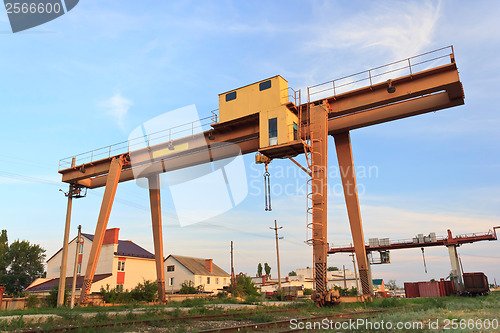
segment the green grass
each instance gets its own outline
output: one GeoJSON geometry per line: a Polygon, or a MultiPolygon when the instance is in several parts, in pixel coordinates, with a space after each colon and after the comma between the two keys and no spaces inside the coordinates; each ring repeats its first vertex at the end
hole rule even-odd
{"type": "MultiPolygon", "coordinates": [[[[159,305],[145,306],[139,306],[91,307],[70,309],[66,308],[46,308],[10,311],[0,312],[0,316],[11,315],[20,316],[9,322],[0,320],[0,331],[14,331],[28,329],[45,330],[72,325],[81,327],[92,323],[127,322],[142,320],[153,320],[152,326],[168,327],[168,331],[186,332],[190,331],[189,322],[168,322],[160,320],[178,317],[226,313],[238,314],[230,320],[256,322],[254,323],[267,322],[286,318],[287,315],[295,318],[328,314],[374,310],[383,310],[387,312],[378,314],[375,318],[369,319],[373,322],[381,321],[404,322],[420,321],[427,324],[431,321],[439,320],[444,325],[444,320],[495,319],[500,320],[498,313],[500,306],[500,291],[487,296],[431,298],[401,299],[396,298],[384,299],[376,299],[371,302],[363,303],[347,303],[334,307],[317,308],[313,301],[300,301],[283,307],[297,309],[297,313],[287,314],[270,312],[278,308],[265,306],[266,302],[260,303],[259,312],[254,314],[255,309],[232,309],[224,310],[216,304],[229,303],[228,299],[193,299],[171,304],[167,307],[159,305]],[[48,314],[49,312],[60,317],[34,321],[24,318],[28,314],[48,314]],[[82,316],[89,312],[96,312],[93,318],[82,316]],[[132,313],[133,309],[145,311],[142,313],[132,313]],[[189,311],[182,311],[180,307],[188,307],[189,311]],[[114,311],[125,311],[121,314],[115,314],[114,311]],[[215,305],[207,309],[206,305],[215,305]]],[[[106,332],[116,332],[123,331],[124,327],[115,326],[106,328],[106,332]]],[[[95,328],[78,330],[84,332],[98,332],[95,328]]],[[[356,332],[376,332],[376,329],[356,330],[356,332]]],[[[133,326],[126,329],[133,330],[133,326]]],[[[424,328],[423,332],[429,332],[424,328]]]]}

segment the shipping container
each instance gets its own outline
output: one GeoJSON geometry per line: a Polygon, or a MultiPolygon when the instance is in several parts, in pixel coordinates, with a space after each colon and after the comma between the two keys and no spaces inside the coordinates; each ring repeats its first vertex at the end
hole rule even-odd
{"type": "Polygon", "coordinates": [[[431,241],[432,242],[436,242],[437,240],[436,234],[437,233],[433,232],[429,234],[431,241]]]}
{"type": "Polygon", "coordinates": [[[419,292],[418,283],[419,282],[405,282],[404,285],[405,292],[406,298],[415,298],[420,296],[419,292]]]}
{"type": "Polygon", "coordinates": [[[419,293],[420,297],[441,297],[439,281],[430,281],[428,282],[420,282],[418,283],[419,293]]]}
{"type": "Polygon", "coordinates": [[[489,286],[487,278],[484,273],[480,272],[475,272],[471,273],[464,273],[463,276],[464,287],[467,293],[474,295],[486,295],[489,291],[489,286]]]}
{"type": "Polygon", "coordinates": [[[450,295],[455,293],[454,284],[452,281],[445,281],[445,280],[441,278],[440,281],[441,296],[450,296],[450,295]]]}
{"type": "Polygon", "coordinates": [[[370,238],[369,241],[369,246],[372,247],[378,247],[379,245],[379,239],[377,238],[370,238]]]}

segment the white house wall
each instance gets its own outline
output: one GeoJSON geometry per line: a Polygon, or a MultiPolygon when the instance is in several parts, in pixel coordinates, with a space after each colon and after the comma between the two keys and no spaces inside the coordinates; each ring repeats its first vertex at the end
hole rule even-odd
{"type": "MultiPolygon", "coordinates": [[[[116,244],[107,244],[102,246],[95,274],[107,274],[113,272],[113,260],[116,244]]],[[[47,262],[47,278],[59,278],[60,274],[60,269],[62,258],[62,250],[51,259],[51,260],[47,262]]],[[[73,275],[75,259],[76,243],[76,238],[68,245],[68,252],[66,276],[68,277],[73,275]]],[[[88,263],[92,244],[90,240],[84,237],[84,244],[82,260],[81,275],[85,275],[85,271],[88,263]]]]}
{"type": "Polygon", "coordinates": [[[167,292],[177,292],[181,289],[181,284],[185,281],[192,281],[196,286],[200,285],[194,280],[194,274],[172,257],[168,257],[164,262],[165,280],[166,288],[167,292]],[[167,267],[172,265],[174,266],[174,272],[167,272],[167,267]],[[172,286],[170,282],[172,277],[174,278],[174,282],[172,286]]]}
{"type": "Polygon", "coordinates": [[[217,276],[195,275],[176,260],[172,257],[168,257],[164,262],[166,287],[167,292],[177,292],[181,289],[181,284],[185,281],[192,281],[195,287],[202,286],[202,290],[209,292],[214,292],[219,289],[221,289],[225,286],[229,286],[230,282],[230,276],[217,276]],[[168,272],[167,267],[173,265],[175,267],[173,272],[168,272]],[[170,278],[174,277],[174,283],[172,286],[170,283],[170,278]],[[210,277],[210,284],[207,284],[207,277],[210,277]]]}

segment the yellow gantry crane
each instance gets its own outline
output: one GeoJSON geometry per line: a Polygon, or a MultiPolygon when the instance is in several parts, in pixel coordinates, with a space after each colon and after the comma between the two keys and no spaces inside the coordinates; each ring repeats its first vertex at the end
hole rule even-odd
{"type": "Polygon", "coordinates": [[[206,146],[191,145],[190,136],[151,144],[136,150],[131,149],[130,142],[107,147],[61,160],[59,170],[63,182],[69,183],[68,204],[61,270],[60,295],[64,286],[72,198],[78,196],[83,190],[105,187],[104,194],[80,297],[80,303],[86,305],[118,183],[135,179],[138,174],[137,169],[141,168],[140,176],[148,179],[149,187],[159,300],[165,301],[165,288],[163,258],[163,245],[159,179],[159,173],[171,171],[235,156],[234,147],[243,154],[260,153],[258,161],[265,163],[277,158],[288,158],[309,175],[308,212],[308,227],[312,233],[307,243],[313,246],[315,289],[322,298],[327,294],[327,201],[328,135],[333,136],[340,168],[346,204],[363,293],[368,298],[372,292],[370,274],[367,259],[360,212],[350,137],[351,130],[464,104],[464,93],[459,77],[452,46],[430,52],[307,88],[307,102],[301,103],[301,90],[296,91],[289,87],[287,81],[278,75],[219,95],[219,111],[210,120],[210,129],[201,134],[206,146]],[[302,166],[292,158],[305,153],[307,166],[302,166]],[[130,163],[132,153],[135,163],[130,163]]]}

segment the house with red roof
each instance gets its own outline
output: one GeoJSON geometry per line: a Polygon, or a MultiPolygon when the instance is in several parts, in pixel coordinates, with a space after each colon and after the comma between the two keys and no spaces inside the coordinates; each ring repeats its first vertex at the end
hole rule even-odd
{"type": "MultiPolygon", "coordinates": [[[[119,240],[119,228],[106,229],[102,248],[98,261],[92,287],[90,292],[98,292],[103,287],[127,289],[129,290],[145,280],[157,281],[154,255],[153,254],[130,240],[119,240]]],[[[39,278],[26,288],[26,292],[46,292],[58,286],[59,282],[61,261],[62,259],[62,249],[61,249],[47,260],[47,273],[46,278],[39,278]]],[[[78,295],[82,286],[86,268],[88,263],[94,235],[83,233],[78,248],[76,285],[78,295]]],[[[77,251],[77,240],[76,237],[69,243],[68,250],[68,255],[66,280],[66,284],[70,289],[72,285],[76,251],[77,251]]]]}

